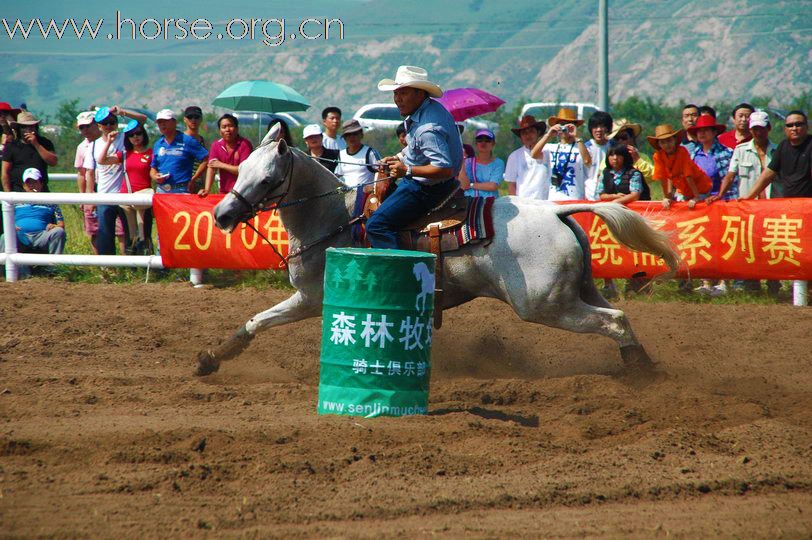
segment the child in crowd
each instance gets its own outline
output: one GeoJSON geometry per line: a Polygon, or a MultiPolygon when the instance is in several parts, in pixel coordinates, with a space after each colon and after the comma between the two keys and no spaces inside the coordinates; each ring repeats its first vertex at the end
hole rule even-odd
{"type": "MultiPolygon", "coordinates": [[[[623,205],[639,200],[651,200],[650,192],[641,172],[634,167],[634,160],[627,145],[610,145],[606,155],[605,164],[598,186],[599,200],[604,201],[612,201],[623,205]]],[[[615,298],[618,294],[614,281],[610,279],[604,280],[603,296],[608,299],[615,298]]],[[[627,285],[627,291],[638,292],[647,280],[640,278],[633,278],[627,285]]]]}
{"type": "Polygon", "coordinates": [[[651,200],[650,192],[641,172],[633,166],[633,159],[627,147],[623,145],[614,145],[609,148],[606,157],[605,167],[602,173],[602,180],[598,187],[600,201],[613,201],[623,205],[639,200],[651,200]]]}
{"type": "Polygon", "coordinates": [[[684,136],[684,130],[676,130],[669,124],[663,124],[656,127],[654,136],[647,137],[648,141],[655,150],[653,180],[662,182],[664,196],[663,207],[669,209],[672,201],[688,201],[688,208],[693,209],[698,201],[703,200],[708,197],[712,184],[710,179],[691,159],[689,152],[678,143],[684,136]]]}
{"type": "MultiPolygon", "coordinates": [[[[679,144],[684,138],[685,130],[676,130],[669,124],[656,126],[655,135],[646,138],[656,151],[654,155],[654,169],[653,180],[662,182],[664,198],[662,204],[665,209],[669,209],[673,200],[683,201],[688,200],[688,209],[693,209],[698,200],[703,200],[709,196],[712,186],[712,182],[702,169],[693,162],[688,150],[679,144]]],[[[692,289],[691,279],[680,281],[679,287],[681,292],[690,293],[692,289]]]]}

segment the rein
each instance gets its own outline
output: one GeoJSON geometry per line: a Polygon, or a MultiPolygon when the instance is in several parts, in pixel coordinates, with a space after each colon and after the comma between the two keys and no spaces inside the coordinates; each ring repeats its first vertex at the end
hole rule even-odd
{"type": "Polygon", "coordinates": [[[314,156],[307,154],[307,157],[314,160],[319,161],[327,162],[331,163],[361,166],[377,166],[380,162],[380,161],[372,163],[360,164],[356,162],[352,162],[342,161],[338,159],[332,159],[314,156]]]}

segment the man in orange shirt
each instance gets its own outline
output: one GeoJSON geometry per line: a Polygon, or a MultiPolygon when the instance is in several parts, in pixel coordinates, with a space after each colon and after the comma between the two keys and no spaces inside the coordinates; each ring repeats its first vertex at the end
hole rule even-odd
{"type": "Polygon", "coordinates": [[[710,179],[691,159],[689,152],[678,143],[684,138],[684,130],[676,130],[669,124],[656,126],[655,135],[646,138],[656,151],[654,155],[654,169],[653,180],[662,182],[664,196],[663,207],[668,210],[673,200],[688,200],[688,208],[693,209],[698,201],[707,198],[713,184],[710,179]]]}

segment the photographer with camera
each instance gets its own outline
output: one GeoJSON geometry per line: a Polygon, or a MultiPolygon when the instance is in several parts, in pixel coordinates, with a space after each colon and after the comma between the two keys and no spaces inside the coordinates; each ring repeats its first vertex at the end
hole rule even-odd
{"type": "Polygon", "coordinates": [[[531,151],[532,158],[541,160],[547,164],[551,172],[551,186],[549,196],[550,201],[582,200],[586,199],[585,185],[592,163],[592,157],[581,138],[577,134],[577,127],[583,124],[583,120],[578,119],[575,109],[561,108],[556,116],[551,116],[548,120],[549,130],[535,145],[531,151]],[[548,144],[549,139],[554,135],[558,136],[559,143],[548,144]]]}

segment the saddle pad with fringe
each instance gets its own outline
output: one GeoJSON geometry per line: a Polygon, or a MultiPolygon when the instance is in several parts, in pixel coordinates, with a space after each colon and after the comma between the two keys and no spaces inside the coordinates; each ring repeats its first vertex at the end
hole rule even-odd
{"type": "MultiPolygon", "coordinates": [[[[470,244],[475,244],[494,237],[492,209],[495,197],[474,197],[470,202],[465,219],[455,226],[442,228],[441,239],[441,251],[445,252],[458,250],[463,246],[470,244]]],[[[430,252],[430,240],[427,232],[403,231],[401,235],[401,244],[404,249],[409,249],[430,252]]]]}

